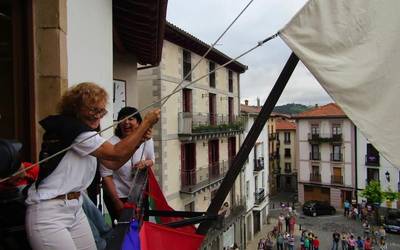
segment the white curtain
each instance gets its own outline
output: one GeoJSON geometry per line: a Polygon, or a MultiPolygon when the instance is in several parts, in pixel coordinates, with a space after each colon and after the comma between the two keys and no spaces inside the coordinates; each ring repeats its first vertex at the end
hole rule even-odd
{"type": "Polygon", "coordinates": [[[400,25],[400,0],[310,0],[280,32],[280,36],[300,59],[334,100],[374,146],[379,150],[381,154],[395,166],[400,169],[400,25]]]}

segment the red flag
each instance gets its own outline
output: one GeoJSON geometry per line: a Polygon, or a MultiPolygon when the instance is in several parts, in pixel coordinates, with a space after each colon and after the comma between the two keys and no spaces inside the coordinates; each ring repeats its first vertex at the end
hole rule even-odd
{"type": "MultiPolygon", "coordinates": [[[[151,208],[157,210],[170,211],[174,211],[168,204],[154,175],[153,171],[149,167],[148,172],[149,196],[150,200],[150,204],[151,208]]],[[[164,224],[167,223],[178,221],[182,220],[184,218],[178,217],[160,217],[160,218],[156,220],[164,224]]],[[[177,230],[185,231],[191,233],[195,233],[196,229],[194,226],[187,226],[179,228],[177,230]]]]}
{"type": "Polygon", "coordinates": [[[204,238],[204,236],[179,230],[145,221],[142,226],[140,232],[140,240],[141,250],[156,250],[154,249],[162,250],[166,249],[171,250],[197,250],[199,249],[204,238]]]}

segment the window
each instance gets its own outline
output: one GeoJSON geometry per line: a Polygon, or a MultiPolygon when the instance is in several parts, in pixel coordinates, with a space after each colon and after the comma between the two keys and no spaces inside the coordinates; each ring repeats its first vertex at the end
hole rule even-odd
{"type": "Polygon", "coordinates": [[[233,97],[228,97],[228,119],[230,124],[234,122],[234,108],[233,97]]]}
{"type": "Polygon", "coordinates": [[[182,99],[183,112],[186,112],[191,113],[192,111],[192,90],[186,88],[182,90],[183,101],[182,99]]]}
{"type": "Polygon", "coordinates": [[[332,145],[332,148],[331,161],[342,161],[341,145],[332,145]]]}
{"type": "Polygon", "coordinates": [[[312,174],[315,175],[319,175],[320,174],[319,167],[320,166],[313,165],[312,168],[312,174]]]}
{"type": "Polygon", "coordinates": [[[290,132],[284,132],[284,141],[286,144],[290,144],[291,141],[290,136],[290,132]]]}
{"type": "Polygon", "coordinates": [[[216,99],[216,94],[214,94],[210,93],[209,96],[209,119],[210,125],[216,125],[217,123],[217,116],[216,99]]]}
{"type": "Polygon", "coordinates": [[[183,77],[187,76],[186,79],[186,80],[190,81],[192,80],[191,75],[192,74],[189,74],[191,70],[191,55],[189,51],[183,50],[183,77]]]}
{"type": "Polygon", "coordinates": [[[291,152],[290,148],[285,148],[285,157],[291,157],[291,152]]]}
{"type": "Polygon", "coordinates": [[[314,135],[319,135],[320,132],[319,125],[317,125],[313,124],[312,126],[311,124],[311,134],[314,135]]]}
{"type": "Polygon", "coordinates": [[[380,182],[379,181],[379,169],[373,168],[367,168],[367,184],[371,183],[369,182],[373,180],[380,182]]]}
{"type": "Polygon", "coordinates": [[[285,163],[285,173],[290,173],[291,171],[291,163],[285,163]]]}
{"type": "Polygon", "coordinates": [[[229,92],[233,92],[233,73],[230,69],[228,72],[228,84],[229,92]]]}
{"type": "Polygon", "coordinates": [[[213,73],[211,73],[209,75],[209,83],[210,87],[215,88],[216,86],[215,81],[216,77],[215,79],[215,74],[216,73],[211,71],[214,71],[215,69],[215,63],[213,62],[209,62],[209,72],[211,72],[213,73]]]}
{"type": "Polygon", "coordinates": [[[379,152],[372,144],[368,143],[367,146],[367,153],[365,158],[366,162],[365,164],[367,165],[374,166],[379,166],[379,152]]]}
{"type": "Polygon", "coordinates": [[[262,188],[266,187],[265,186],[265,174],[266,173],[262,172],[262,188]]]}
{"type": "Polygon", "coordinates": [[[317,144],[312,144],[311,147],[311,160],[320,160],[320,156],[319,145],[317,144]]]}
{"type": "Polygon", "coordinates": [[[341,135],[342,133],[341,125],[339,124],[333,124],[332,127],[332,135],[341,135]]]}

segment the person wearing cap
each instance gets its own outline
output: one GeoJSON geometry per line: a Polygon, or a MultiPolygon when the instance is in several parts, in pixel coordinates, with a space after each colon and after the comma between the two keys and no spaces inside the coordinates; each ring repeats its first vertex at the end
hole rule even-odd
{"type": "Polygon", "coordinates": [[[45,131],[39,158],[43,161],[40,166],[38,180],[28,189],[26,220],[27,236],[33,249],[96,249],[96,245],[86,216],[82,208],[83,199],[81,194],[91,183],[95,175],[98,159],[108,168],[116,170],[129,160],[143,141],[147,140],[151,134],[151,128],[158,120],[160,116],[160,110],[149,111],[136,131],[114,145],[108,142],[95,131],[99,129],[101,119],[107,114],[106,106],[108,99],[108,93],[97,84],[85,82],[76,85],[68,89],[62,97],[59,106],[59,114],[47,117],[39,122],[45,131]],[[53,156],[65,148],[69,149],[50,159],[49,156],[53,156]]]}
{"type": "MultiPolygon", "coordinates": [[[[152,139],[150,139],[143,143],[142,143],[133,155],[122,167],[117,170],[112,170],[101,164],[100,171],[105,190],[104,199],[106,203],[107,209],[109,211],[113,225],[115,219],[118,219],[120,215],[134,181],[134,177],[133,172],[134,168],[141,168],[153,166],[155,157],[154,152],[154,143],[152,139]]],[[[110,144],[115,144],[136,131],[142,122],[142,117],[136,108],[127,106],[121,109],[118,114],[117,120],[122,122],[118,124],[114,132],[114,136],[109,139],[110,144]]]]}

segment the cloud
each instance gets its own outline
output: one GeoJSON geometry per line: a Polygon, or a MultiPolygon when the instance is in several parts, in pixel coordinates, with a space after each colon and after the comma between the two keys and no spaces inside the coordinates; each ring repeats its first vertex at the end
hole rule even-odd
{"type": "MultiPolygon", "coordinates": [[[[233,58],[254,46],[261,40],[275,33],[287,23],[304,4],[306,0],[267,0],[269,1],[259,0],[252,3],[221,40],[216,48],[233,58]]],[[[246,5],[249,1],[229,0],[204,0],[200,1],[188,0],[170,0],[168,4],[167,19],[181,28],[207,43],[214,42],[246,5]]],[[[239,60],[242,63],[249,66],[248,71],[241,75],[241,100],[247,99],[253,104],[258,96],[263,102],[267,97],[289,56],[291,52],[280,38],[276,38],[239,60]]],[[[300,63],[293,74],[278,103],[280,104],[296,102],[296,103],[313,104],[317,103],[322,104],[332,101],[308,70],[300,63]]]]}

